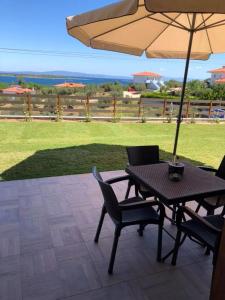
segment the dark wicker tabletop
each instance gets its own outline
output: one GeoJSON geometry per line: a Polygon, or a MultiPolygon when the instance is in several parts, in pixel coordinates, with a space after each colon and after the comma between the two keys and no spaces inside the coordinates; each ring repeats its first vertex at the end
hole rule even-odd
{"type": "Polygon", "coordinates": [[[163,200],[167,202],[167,204],[174,204],[179,202],[192,200],[199,199],[203,197],[225,194],[225,181],[217,177],[209,172],[202,170],[197,167],[193,166],[189,164],[185,164],[184,172],[182,180],[178,182],[174,182],[169,179],[168,174],[168,163],[161,163],[159,164],[148,165],[140,166],[130,166],[126,168],[126,172],[132,176],[135,179],[155,193],[155,195],[159,197],[163,200]]]}

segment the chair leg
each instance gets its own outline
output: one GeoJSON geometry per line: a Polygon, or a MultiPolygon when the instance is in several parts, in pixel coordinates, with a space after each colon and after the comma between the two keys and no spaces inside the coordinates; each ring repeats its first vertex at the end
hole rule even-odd
{"type": "MultiPolygon", "coordinates": [[[[214,209],[208,209],[207,212],[207,216],[214,215],[214,209]]],[[[207,247],[205,253],[205,255],[209,256],[210,255],[210,251],[209,247],[207,247]]]]}
{"type": "Polygon", "coordinates": [[[130,191],[132,184],[130,180],[129,179],[128,184],[127,191],[126,192],[125,199],[128,199],[130,191]]]}
{"type": "Polygon", "coordinates": [[[158,230],[158,242],[157,257],[157,261],[160,262],[161,262],[162,245],[162,239],[163,229],[163,225],[159,225],[158,230]]]}
{"type": "Polygon", "coordinates": [[[175,266],[176,264],[178,253],[179,248],[180,246],[181,236],[181,232],[182,231],[178,230],[175,242],[175,245],[173,255],[171,264],[175,266]]]}
{"type": "Polygon", "coordinates": [[[112,248],[110,261],[108,271],[109,274],[112,274],[113,273],[113,269],[115,258],[116,253],[117,249],[118,242],[121,230],[121,228],[120,227],[116,227],[114,235],[113,247],[112,248]]]}
{"type": "Polygon", "coordinates": [[[177,207],[178,206],[174,205],[173,206],[172,219],[171,224],[175,224],[176,220],[176,213],[177,207]]]}
{"type": "Polygon", "coordinates": [[[103,205],[100,218],[96,233],[94,240],[95,243],[98,243],[99,236],[101,231],[102,226],[106,212],[105,206],[103,205]]]}
{"type": "Polygon", "coordinates": [[[137,231],[139,235],[139,236],[143,236],[143,232],[145,228],[146,225],[141,224],[140,223],[139,228],[137,231]]]}
{"type": "Polygon", "coordinates": [[[139,195],[138,191],[138,187],[135,183],[135,196],[138,197],[139,195]]]}

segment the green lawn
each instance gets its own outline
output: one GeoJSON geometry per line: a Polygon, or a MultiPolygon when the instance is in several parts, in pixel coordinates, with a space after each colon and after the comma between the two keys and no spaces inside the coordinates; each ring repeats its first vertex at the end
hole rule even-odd
{"type": "MultiPolygon", "coordinates": [[[[97,165],[100,170],[110,170],[123,169],[126,165],[125,145],[137,145],[158,144],[162,150],[161,154],[162,158],[170,158],[174,140],[175,128],[175,124],[144,124],[106,123],[62,122],[58,123],[52,122],[0,122],[0,136],[1,140],[0,149],[1,158],[0,163],[1,179],[6,180],[54,176],[83,173],[90,172],[92,166],[97,165]]],[[[178,154],[186,159],[190,159],[196,164],[205,164],[217,167],[225,152],[225,124],[182,124],[178,148],[178,154]]]]}

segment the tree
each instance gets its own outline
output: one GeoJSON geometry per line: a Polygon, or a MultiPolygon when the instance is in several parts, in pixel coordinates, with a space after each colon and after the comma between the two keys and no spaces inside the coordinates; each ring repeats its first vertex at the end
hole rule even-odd
{"type": "Polygon", "coordinates": [[[123,89],[121,85],[120,84],[116,84],[116,83],[112,85],[111,89],[111,93],[114,97],[118,97],[122,96],[123,92],[123,89]]]}
{"type": "Polygon", "coordinates": [[[99,87],[95,85],[88,85],[84,88],[83,93],[88,97],[90,97],[95,95],[99,89],[99,87]]]}
{"type": "Polygon", "coordinates": [[[214,96],[216,100],[225,100],[225,84],[217,84],[212,87],[214,96]]]}
{"type": "Polygon", "coordinates": [[[8,84],[1,82],[0,83],[0,89],[3,89],[8,87],[8,84]]]}
{"type": "Polygon", "coordinates": [[[124,91],[122,90],[127,90],[128,88],[128,86],[127,85],[123,85],[118,82],[113,82],[111,83],[107,82],[109,83],[105,83],[100,86],[100,88],[102,88],[104,92],[109,93],[107,92],[112,92],[116,89],[120,90],[124,91]]]}
{"type": "Polygon", "coordinates": [[[205,82],[200,80],[192,80],[188,82],[187,83],[187,89],[191,90],[193,92],[201,90],[207,87],[205,82]]]}
{"type": "Polygon", "coordinates": [[[168,89],[173,88],[181,87],[182,85],[183,84],[179,81],[175,80],[168,80],[170,81],[166,81],[165,84],[168,89]]]}
{"type": "Polygon", "coordinates": [[[146,85],[141,83],[137,84],[138,83],[134,84],[130,84],[129,86],[137,91],[144,92],[142,91],[146,91],[146,85]]]}
{"type": "Polygon", "coordinates": [[[23,77],[21,76],[16,76],[17,82],[17,84],[23,87],[25,87],[26,84],[23,77]]]}

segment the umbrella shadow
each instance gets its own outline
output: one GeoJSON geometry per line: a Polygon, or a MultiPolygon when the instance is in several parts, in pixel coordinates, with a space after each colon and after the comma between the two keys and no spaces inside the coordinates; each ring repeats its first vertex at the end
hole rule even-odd
{"type": "MultiPolygon", "coordinates": [[[[33,155],[4,171],[1,175],[1,180],[11,180],[22,179],[37,178],[68,175],[87,173],[91,171],[92,166],[96,165],[100,171],[120,170],[125,169],[127,162],[126,146],[101,144],[89,144],[85,145],[62,148],[40,150],[34,153],[33,155]]],[[[160,150],[160,159],[171,160],[172,154],[163,150],[160,150]]],[[[202,162],[193,160],[187,157],[180,157],[180,159],[196,165],[202,165],[202,162]]]]}

